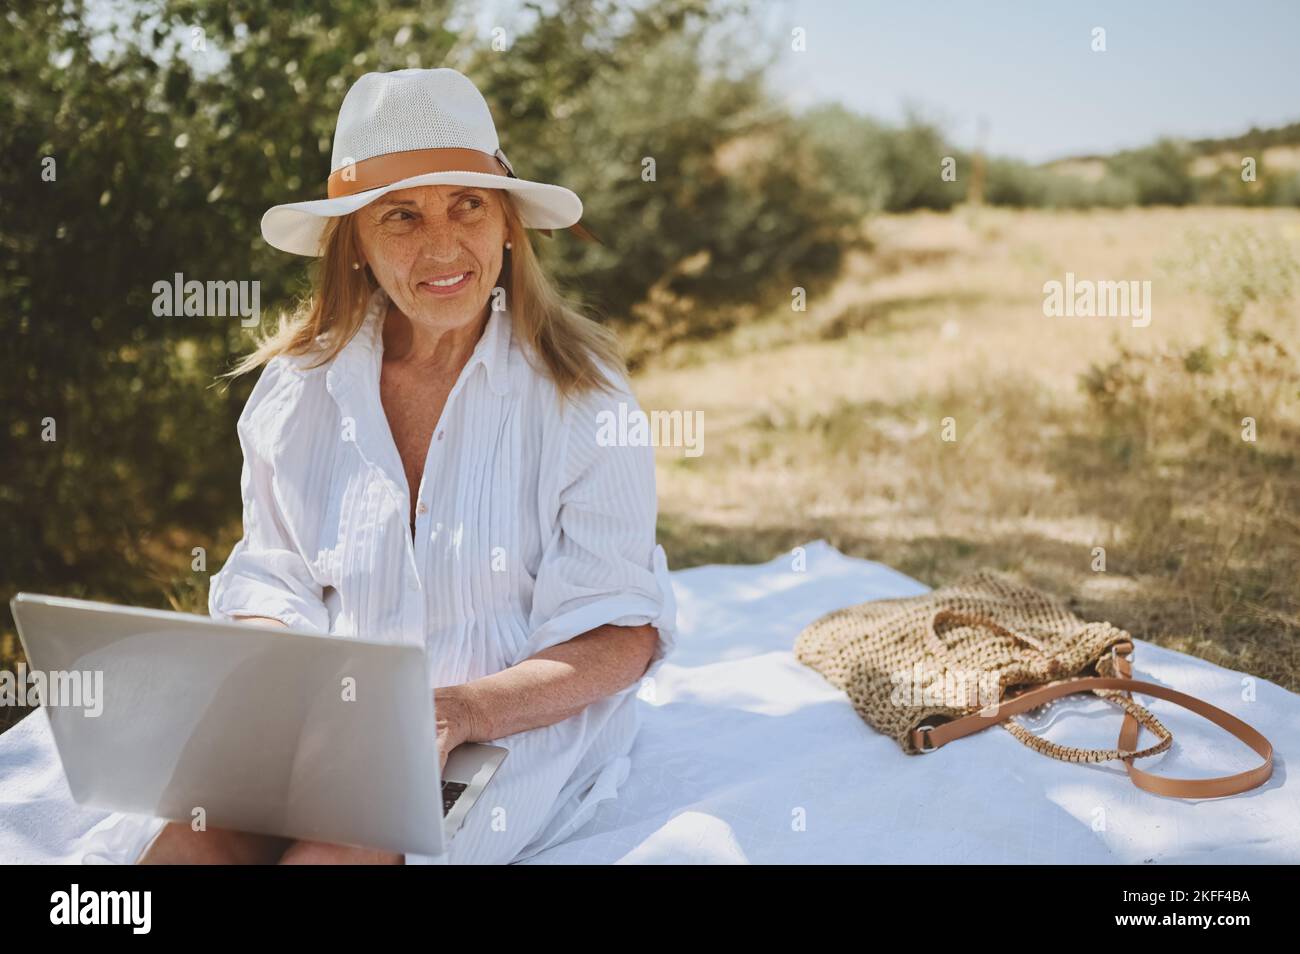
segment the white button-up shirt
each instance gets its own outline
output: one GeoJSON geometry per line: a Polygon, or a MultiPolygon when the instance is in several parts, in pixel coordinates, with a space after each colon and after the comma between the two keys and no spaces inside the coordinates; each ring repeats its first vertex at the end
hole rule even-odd
{"type": "Polygon", "coordinates": [[[356,336],[326,366],[308,370],[306,358],[277,357],[266,365],[240,417],[244,535],[211,582],[208,611],[214,619],[253,615],[275,618],[294,628],[425,646],[430,688],[462,683],[497,672],[602,624],[655,625],[661,636],[648,672],[637,682],[558,723],[496,740],[511,752],[447,850],[450,863],[520,861],[573,833],[625,778],[638,719],[637,687],[653,676],[676,639],[676,609],[664,551],[655,541],[657,506],[652,446],[604,446],[598,414],[639,411],[625,378],[610,375],[620,392],[589,392],[565,409],[551,380],[526,359],[507,310],[494,311],[448,398],[427,452],[412,541],[407,479],[379,397],[386,295],[377,290],[356,336]]]}

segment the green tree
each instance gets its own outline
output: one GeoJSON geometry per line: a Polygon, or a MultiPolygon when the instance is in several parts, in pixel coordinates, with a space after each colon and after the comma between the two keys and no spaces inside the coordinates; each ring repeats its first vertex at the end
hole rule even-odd
{"type": "Polygon", "coordinates": [[[764,65],[715,40],[746,7],[703,0],[571,0],[523,7],[494,34],[472,3],[449,0],[254,3],[247,0],[142,0],[127,6],[60,0],[5,11],[0,32],[0,210],[0,389],[5,467],[0,473],[0,601],[23,589],[201,610],[208,581],[238,530],[240,456],[233,426],[253,381],[214,387],[214,377],[254,343],[238,318],[164,318],[153,315],[154,286],[180,273],[188,280],[259,282],[267,322],[305,289],[307,261],[266,247],[257,224],[267,206],[323,195],[337,110],[348,87],[364,72],[449,65],[475,78],[491,104],[508,154],[523,176],[565,183],[583,195],[588,223],[607,244],[595,247],[560,234],[538,246],[571,291],[613,322],[642,317],[662,288],[691,304],[685,324],[661,322],[662,337],[702,332],[731,310],[835,271],[841,229],[850,218],[759,83],[764,65]],[[195,547],[206,548],[206,569],[192,570],[195,547]],[[725,156],[754,144],[750,159],[730,163],[725,156]],[[641,177],[645,157],[656,160],[656,181],[641,177]]]}

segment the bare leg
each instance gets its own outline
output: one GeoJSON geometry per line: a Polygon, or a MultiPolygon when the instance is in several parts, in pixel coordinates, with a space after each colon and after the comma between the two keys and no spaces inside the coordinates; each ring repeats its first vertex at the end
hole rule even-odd
{"type": "Polygon", "coordinates": [[[376,850],[309,841],[294,841],[279,859],[279,864],[287,865],[294,864],[405,864],[404,854],[376,850]]]}
{"type": "Polygon", "coordinates": [[[136,864],[275,864],[293,839],[218,828],[211,828],[205,831],[194,831],[187,823],[168,822],[137,860],[136,864]]]}

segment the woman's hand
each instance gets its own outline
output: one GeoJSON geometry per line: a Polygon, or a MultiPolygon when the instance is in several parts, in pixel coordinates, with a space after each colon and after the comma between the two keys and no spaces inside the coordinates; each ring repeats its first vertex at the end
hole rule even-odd
{"type": "Polygon", "coordinates": [[[475,705],[468,685],[461,685],[438,688],[434,690],[434,702],[440,761],[440,771],[445,768],[448,754],[464,742],[489,740],[483,734],[482,718],[475,705]]]}

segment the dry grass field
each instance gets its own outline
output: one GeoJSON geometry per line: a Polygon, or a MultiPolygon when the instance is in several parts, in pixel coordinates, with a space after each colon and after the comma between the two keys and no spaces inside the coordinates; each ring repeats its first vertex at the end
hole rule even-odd
{"type": "Polygon", "coordinates": [[[882,561],[935,586],[978,567],[1009,570],[1064,597],[1084,616],[1109,620],[1137,636],[1300,689],[1300,603],[1295,586],[1300,565],[1300,375],[1296,355],[1300,211],[1197,208],[1060,213],[985,209],[879,218],[867,227],[873,249],[855,257],[835,287],[809,290],[805,313],[784,308],[715,340],[681,345],[653,357],[636,373],[635,386],[642,408],[703,412],[704,453],[688,458],[679,447],[657,449],[661,537],[674,569],[710,562],[763,562],[819,536],[850,554],[882,561]],[[1151,281],[1151,322],[1145,328],[1124,317],[1045,317],[1043,284],[1076,279],[1151,281]]]}

